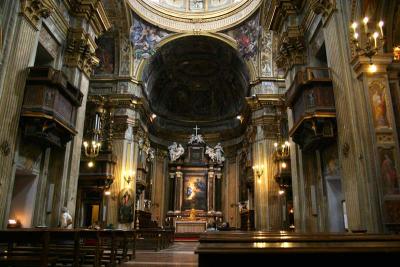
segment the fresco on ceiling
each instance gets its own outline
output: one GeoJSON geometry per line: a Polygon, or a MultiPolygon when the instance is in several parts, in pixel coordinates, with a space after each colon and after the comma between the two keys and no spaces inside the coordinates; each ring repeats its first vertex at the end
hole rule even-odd
{"type": "Polygon", "coordinates": [[[243,57],[243,58],[247,60],[253,59],[257,56],[259,46],[258,42],[260,35],[261,31],[261,27],[259,24],[259,13],[258,13],[238,27],[225,33],[227,34],[235,39],[238,45],[239,52],[243,57]]]}
{"type": "Polygon", "coordinates": [[[114,72],[115,56],[115,45],[114,38],[111,36],[103,36],[97,41],[98,47],[96,51],[96,55],[99,59],[99,65],[94,69],[95,74],[113,74],[114,72]]]}
{"type": "Polygon", "coordinates": [[[169,34],[165,31],[157,27],[148,23],[136,16],[133,16],[133,25],[130,30],[130,38],[134,48],[134,58],[139,60],[148,58],[153,55],[156,51],[156,45],[164,38],[169,34]]]}

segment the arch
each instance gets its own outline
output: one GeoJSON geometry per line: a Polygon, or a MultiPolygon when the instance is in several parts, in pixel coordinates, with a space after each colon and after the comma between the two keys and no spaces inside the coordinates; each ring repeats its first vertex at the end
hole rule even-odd
{"type": "MultiPolygon", "coordinates": [[[[226,34],[220,33],[207,33],[203,32],[198,34],[182,33],[174,33],[169,35],[162,40],[156,46],[157,50],[161,48],[165,45],[178,39],[193,36],[204,36],[216,39],[228,45],[234,49],[234,50],[238,51],[238,46],[236,40],[234,39],[230,36],[226,34]]],[[[140,82],[143,82],[143,72],[146,66],[149,61],[149,57],[145,59],[141,59],[137,68],[133,76],[140,82]]],[[[251,68],[251,74],[253,75],[254,73],[254,67],[252,66],[250,67],[249,63],[247,62],[250,71],[251,68]]]]}

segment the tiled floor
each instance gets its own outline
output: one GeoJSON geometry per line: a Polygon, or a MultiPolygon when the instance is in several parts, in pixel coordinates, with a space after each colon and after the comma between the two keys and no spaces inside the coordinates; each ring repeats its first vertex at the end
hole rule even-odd
{"type": "Polygon", "coordinates": [[[197,242],[175,242],[170,248],[156,252],[147,250],[136,250],[136,260],[128,262],[120,266],[124,267],[143,266],[149,267],[156,266],[158,267],[163,266],[185,266],[189,267],[198,266],[198,256],[193,252],[198,244],[197,242]]]}

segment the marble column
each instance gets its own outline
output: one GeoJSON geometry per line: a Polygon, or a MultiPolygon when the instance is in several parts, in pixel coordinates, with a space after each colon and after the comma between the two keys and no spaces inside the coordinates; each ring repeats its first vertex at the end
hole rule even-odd
{"type": "Polygon", "coordinates": [[[207,205],[208,211],[214,211],[215,209],[215,175],[213,166],[210,166],[208,172],[208,181],[207,196],[208,194],[207,201],[208,202],[207,205]]]}
{"type": "Polygon", "coordinates": [[[31,41],[36,39],[37,29],[21,15],[17,19],[16,31],[14,37],[14,42],[9,44],[11,48],[9,55],[10,60],[4,67],[5,78],[2,87],[0,102],[0,137],[0,228],[5,227],[7,219],[9,206],[13,187],[14,178],[14,168],[13,164],[15,149],[17,141],[17,135],[21,108],[23,100],[25,85],[27,74],[27,67],[31,65],[31,60],[36,42],[31,41]]]}
{"type": "Polygon", "coordinates": [[[254,199],[255,221],[255,226],[257,230],[264,230],[268,231],[281,229],[281,213],[282,211],[279,199],[279,187],[274,178],[276,166],[273,160],[274,144],[275,140],[265,138],[262,126],[257,126],[256,138],[254,143],[252,144],[253,148],[253,164],[259,166],[260,175],[255,174],[254,183],[254,199]]]}
{"type": "Polygon", "coordinates": [[[175,197],[175,173],[169,173],[169,177],[168,181],[169,187],[169,195],[168,208],[168,212],[172,212],[175,211],[174,205],[175,205],[174,201],[175,197]]]}
{"type": "Polygon", "coordinates": [[[183,175],[181,171],[176,171],[175,176],[175,204],[174,206],[175,212],[180,212],[182,209],[182,205],[183,181],[183,175]]]}
{"type": "Polygon", "coordinates": [[[74,85],[81,89],[80,90],[83,95],[82,105],[78,108],[77,113],[75,127],[77,133],[71,142],[70,149],[70,158],[65,158],[65,164],[69,166],[69,175],[67,181],[67,186],[65,189],[67,207],[72,217],[75,218],[76,198],[78,186],[79,170],[84,129],[85,115],[87,99],[89,87],[89,78],[77,69],[77,68],[73,68],[69,70],[74,74],[72,80],[79,81],[74,85]]]}

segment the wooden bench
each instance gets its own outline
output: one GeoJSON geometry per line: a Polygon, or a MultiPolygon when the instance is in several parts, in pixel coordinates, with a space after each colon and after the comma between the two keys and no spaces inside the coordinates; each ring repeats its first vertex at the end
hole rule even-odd
{"type": "Polygon", "coordinates": [[[329,259],[329,263],[342,264],[350,257],[359,260],[372,260],[378,257],[395,260],[400,256],[400,235],[354,234],[305,234],[283,233],[253,232],[211,232],[200,235],[200,243],[194,252],[199,255],[199,266],[220,266],[221,263],[234,263],[235,265],[247,265],[258,262],[273,262],[276,260],[280,262],[288,260],[291,262],[306,263],[318,261],[325,262],[329,259]]]}
{"type": "Polygon", "coordinates": [[[46,266],[65,265],[72,266],[91,265],[95,267],[103,266],[115,266],[120,263],[133,259],[135,256],[135,241],[136,236],[134,230],[102,230],[80,229],[13,229],[0,231],[0,254],[1,262],[0,266],[46,266]]]}

